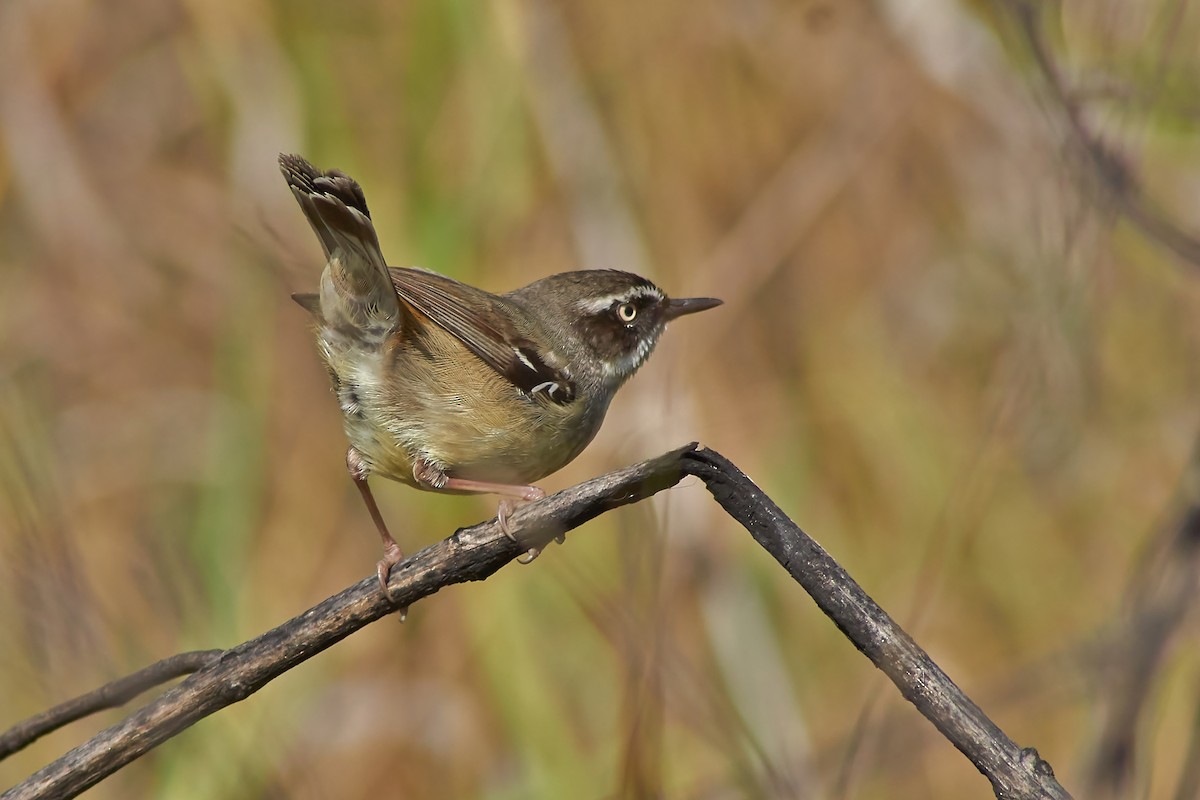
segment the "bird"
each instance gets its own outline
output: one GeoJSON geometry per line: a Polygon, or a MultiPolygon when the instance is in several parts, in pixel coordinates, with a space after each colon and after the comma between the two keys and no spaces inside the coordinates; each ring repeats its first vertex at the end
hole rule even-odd
{"type": "MultiPolygon", "coordinates": [[[[500,495],[497,518],[503,531],[513,539],[507,519],[516,504],[542,499],[546,493],[533,484],[573,461],[598,433],[614,394],[648,359],[669,321],[721,305],[717,298],[671,298],[649,279],[615,269],[578,270],[549,275],[508,293],[494,294],[425,269],[388,267],[361,185],[339,169],[320,170],[297,154],[280,154],[278,162],[284,178],[321,245],[326,261],[317,292],[291,295],[314,319],[318,349],[340,406],[348,446],[345,463],[382,541],[383,552],[375,573],[389,599],[388,576],[405,555],[383,519],[367,480],[372,474],[432,492],[500,495]]],[[[539,552],[531,548],[522,560],[532,560],[539,552]]]]}

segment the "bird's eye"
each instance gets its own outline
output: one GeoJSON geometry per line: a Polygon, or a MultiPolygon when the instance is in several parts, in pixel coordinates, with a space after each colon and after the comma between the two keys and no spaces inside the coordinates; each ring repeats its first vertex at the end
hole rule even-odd
{"type": "Polygon", "coordinates": [[[637,308],[633,305],[629,303],[623,303],[617,307],[616,312],[619,319],[626,324],[633,322],[637,314],[637,308]]]}

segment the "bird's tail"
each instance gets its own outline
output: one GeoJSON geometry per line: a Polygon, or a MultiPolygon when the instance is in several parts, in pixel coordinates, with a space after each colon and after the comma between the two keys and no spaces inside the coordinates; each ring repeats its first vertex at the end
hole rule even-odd
{"type": "Polygon", "coordinates": [[[281,171],[321,244],[327,259],[319,295],[294,295],[294,299],[330,328],[355,331],[360,334],[383,336],[400,322],[401,308],[385,262],[361,186],[349,176],[338,170],[320,171],[299,155],[281,154],[278,159],[281,171]]]}

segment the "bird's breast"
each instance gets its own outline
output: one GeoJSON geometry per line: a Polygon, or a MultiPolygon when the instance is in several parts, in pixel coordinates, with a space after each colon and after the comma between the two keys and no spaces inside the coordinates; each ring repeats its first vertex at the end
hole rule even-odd
{"type": "Polygon", "coordinates": [[[333,352],[325,345],[322,349],[342,413],[345,432],[352,446],[362,454],[372,472],[415,486],[412,466],[419,457],[438,466],[452,476],[503,483],[527,484],[553,473],[574,459],[596,435],[605,412],[589,403],[585,393],[564,405],[526,394],[474,356],[451,337],[434,330],[417,339],[397,342],[390,348],[333,352]]]}

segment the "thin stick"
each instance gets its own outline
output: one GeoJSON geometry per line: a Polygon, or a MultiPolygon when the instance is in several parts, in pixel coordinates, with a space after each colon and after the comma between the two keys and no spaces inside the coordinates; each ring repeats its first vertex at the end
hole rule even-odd
{"type": "Polygon", "coordinates": [[[519,543],[505,534],[494,520],[462,530],[393,567],[389,582],[392,601],[381,591],[375,574],[272,630],[231,649],[124,720],[108,728],[4,793],[0,798],[71,798],[205,717],[254,693],[272,680],[368,624],[453,584],[484,579],[533,546],[544,547],[553,539],[608,510],[646,498],[677,483],[682,476],[681,455],[694,448],[694,444],[652,460],[596,478],[514,511],[508,521],[519,543]]]}
{"type": "Polygon", "coordinates": [[[0,735],[0,760],[19,751],[43,736],[66,725],[96,712],[121,706],[147,690],[174,678],[193,673],[213,662],[224,651],[218,650],[204,650],[180,653],[163,659],[142,669],[24,720],[0,735]]]}
{"type": "Polygon", "coordinates": [[[462,530],[397,565],[388,584],[394,600],[388,600],[372,576],[271,631],[226,652],[138,712],[101,733],[0,796],[6,800],[72,797],[202,718],[257,691],[269,681],[369,623],[452,584],[486,578],[512,559],[611,509],[641,500],[678,483],[686,473],[700,477],[721,506],[784,566],[860,651],[869,657],[901,691],[990,781],[997,797],[1064,800],[1070,796],[1055,780],[1050,766],[1031,748],[1021,749],[999,729],[865,593],[835,561],[722,455],[693,444],[652,460],[605,475],[516,510],[509,520],[516,542],[494,520],[462,530]]]}
{"type": "Polygon", "coordinates": [[[699,449],[684,454],[684,471],[702,478],[718,503],[754,537],[814,599],[819,607],[929,721],[989,779],[997,798],[1051,798],[1061,800],[1071,797],[1055,780],[1052,768],[1033,748],[1021,748],[1006,735],[863,590],[835,560],[793,522],[759,488],[734,465],[712,449],[699,449]]]}

